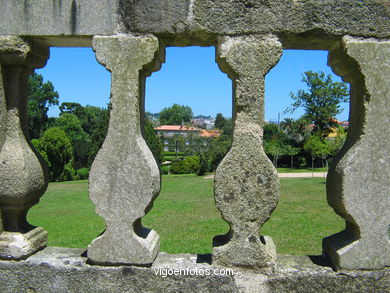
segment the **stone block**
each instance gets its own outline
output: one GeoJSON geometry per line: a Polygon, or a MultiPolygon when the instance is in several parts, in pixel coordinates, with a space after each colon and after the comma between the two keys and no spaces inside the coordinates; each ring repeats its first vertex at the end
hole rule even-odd
{"type": "Polygon", "coordinates": [[[26,218],[29,208],[37,203],[47,188],[48,182],[47,170],[43,160],[29,142],[27,126],[27,86],[28,76],[35,67],[44,65],[48,56],[48,49],[34,51],[33,46],[17,36],[0,37],[0,84],[0,121],[4,124],[0,125],[0,207],[2,218],[2,225],[0,237],[0,258],[13,259],[20,259],[28,256],[45,246],[47,241],[47,233],[41,228],[30,225],[26,218]]]}
{"type": "Polygon", "coordinates": [[[152,265],[159,249],[159,236],[155,231],[144,228],[141,224],[141,218],[151,207],[154,199],[160,191],[160,173],[156,162],[141,133],[141,114],[143,102],[143,89],[146,75],[156,68],[154,63],[158,63],[159,45],[157,38],[150,36],[114,35],[116,36],[96,36],[93,40],[93,45],[98,61],[106,67],[112,74],[111,94],[111,109],[108,133],[101,149],[94,160],[90,174],[89,190],[91,199],[96,206],[96,212],[106,221],[106,229],[103,234],[93,241],[88,248],[88,257],[91,262],[98,264],[121,264],[152,265]]]}
{"type": "Polygon", "coordinates": [[[26,233],[12,232],[3,231],[0,235],[0,258],[8,260],[19,260],[24,259],[42,249],[47,246],[47,239],[48,233],[42,227],[37,227],[26,233]]]}
{"type": "Polygon", "coordinates": [[[228,234],[215,237],[213,248],[213,262],[229,266],[230,265],[257,268],[273,267],[276,256],[275,245],[270,237],[264,237],[259,234],[261,227],[270,217],[278,202],[279,182],[276,170],[264,152],[262,144],[262,126],[264,122],[264,76],[278,61],[282,53],[281,44],[276,37],[269,35],[263,36],[253,35],[238,37],[226,37],[220,38],[217,49],[217,61],[222,71],[226,72],[233,81],[234,121],[233,140],[231,148],[216,170],[215,179],[215,202],[223,217],[230,225],[230,230],[228,234]]]}
{"type": "Polygon", "coordinates": [[[333,207],[336,213],[346,220],[346,229],[323,240],[324,251],[330,256],[335,267],[345,269],[379,269],[390,265],[390,243],[388,231],[390,222],[390,191],[389,187],[390,177],[390,146],[389,142],[390,132],[389,123],[390,95],[390,41],[370,39],[363,39],[346,36],[342,40],[340,48],[336,48],[330,52],[329,63],[334,71],[351,84],[350,126],[345,144],[330,166],[327,181],[327,196],[329,205],[333,207]]]}

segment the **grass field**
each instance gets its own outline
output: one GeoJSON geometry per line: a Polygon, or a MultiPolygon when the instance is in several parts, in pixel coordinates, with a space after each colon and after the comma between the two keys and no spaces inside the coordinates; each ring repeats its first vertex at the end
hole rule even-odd
{"type": "MultiPolygon", "coordinates": [[[[214,204],[213,193],[213,180],[191,175],[163,175],[162,190],[149,214],[143,218],[143,225],[156,230],[160,234],[161,250],[170,253],[211,253],[212,236],[228,232],[228,226],[222,219],[214,204]]],[[[273,237],[279,253],[301,254],[321,254],[321,239],[343,229],[343,221],[340,217],[336,216],[326,202],[324,178],[282,178],[281,183],[281,195],[279,203],[270,220],[264,226],[261,233],[273,237]]],[[[41,202],[30,210],[28,218],[32,224],[44,227],[49,233],[49,246],[77,247],[84,248],[104,229],[104,221],[94,213],[94,207],[88,198],[87,189],[87,181],[74,181],[76,182],[51,183],[46,194],[42,197],[41,202]]]]}

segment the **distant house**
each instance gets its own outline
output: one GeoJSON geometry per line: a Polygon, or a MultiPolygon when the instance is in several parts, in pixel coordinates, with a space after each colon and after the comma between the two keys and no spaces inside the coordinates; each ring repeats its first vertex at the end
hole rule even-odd
{"type": "Polygon", "coordinates": [[[215,125],[215,118],[195,118],[191,120],[191,122],[192,124],[202,128],[209,129],[213,129],[215,125]]]}
{"type": "MultiPolygon", "coordinates": [[[[220,130],[209,130],[186,126],[178,125],[163,125],[154,128],[159,136],[163,136],[164,138],[163,145],[164,143],[164,150],[168,150],[169,139],[176,135],[178,135],[187,138],[191,135],[199,137],[210,138],[218,137],[220,134],[220,130]]],[[[190,143],[189,139],[185,140],[186,145],[189,145],[190,143]]]]}
{"type": "Polygon", "coordinates": [[[210,130],[202,129],[200,133],[200,136],[203,137],[213,137],[211,138],[219,137],[221,133],[221,131],[219,130],[210,130]]]}
{"type": "MultiPolygon", "coordinates": [[[[344,129],[348,129],[349,127],[349,121],[339,121],[335,119],[332,119],[332,121],[337,123],[338,126],[344,128],[344,129]]],[[[313,123],[307,125],[306,129],[308,132],[312,132],[315,126],[313,123]]],[[[332,132],[336,132],[337,128],[333,127],[330,127],[331,131],[332,132]]]]}
{"type": "Polygon", "coordinates": [[[158,135],[162,135],[166,138],[170,138],[174,136],[175,135],[179,135],[185,137],[189,136],[190,133],[197,135],[201,132],[201,129],[193,127],[184,126],[180,125],[162,125],[160,126],[155,128],[156,131],[158,135]]]}

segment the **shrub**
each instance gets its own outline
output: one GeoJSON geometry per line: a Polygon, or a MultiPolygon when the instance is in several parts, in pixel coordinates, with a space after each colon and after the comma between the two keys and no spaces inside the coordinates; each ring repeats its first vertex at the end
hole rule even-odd
{"type": "Polygon", "coordinates": [[[190,156],[182,160],[178,160],[172,163],[170,170],[170,173],[175,174],[186,174],[197,173],[200,168],[200,160],[199,156],[190,156]]]}
{"type": "Polygon", "coordinates": [[[83,180],[88,179],[90,170],[88,169],[90,168],[82,168],[77,170],[77,176],[79,180],[83,180]]]}
{"type": "MultiPolygon", "coordinates": [[[[175,151],[164,151],[163,154],[165,156],[174,156],[176,155],[175,151]]],[[[177,155],[179,156],[183,156],[184,154],[184,152],[178,152],[177,155]]]]}
{"type": "Polygon", "coordinates": [[[200,176],[204,175],[207,172],[208,168],[208,160],[204,157],[206,156],[202,155],[200,157],[200,166],[197,172],[197,175],[200,176]]]}
{"type": "Polygon", "coordinates": [[[165,175],[169,174],[170,170],[170,166],[168,165],[163,165],[165,166],[161,166],[161,172],[164,176],[165,175]]]}
{"type": "Polygon", "coordinates": [[[164,156],[164,160],[167,161],[175,161],[173,160],[178,159],[174,156],[164,156]]]}
{"type": "Polygon", "coordinates": [[[61,180],[64,181],[71,181],[75,179],[76,177],[76,172],[72,166],[72,164],[70,163],[66,165],[65,165],[62,173],[61,180]]]}
{"type": "MultiPolygon", "coordinates": [[[[34,140],[33,144],[41,154],[42,156],[48,163],[51,181],[58,181],[65,180],[62,178],[69,178],[74,171],[73,166],[70,170],[73,162],[73,152],[72,145],[69,139],[66,135],[65,132],[58,127],[53,127],[46,130],[43,135],[38,141],[34,140]]],[[[64,179],[67,180],[73,180],[71,179],[64,179]]]]}

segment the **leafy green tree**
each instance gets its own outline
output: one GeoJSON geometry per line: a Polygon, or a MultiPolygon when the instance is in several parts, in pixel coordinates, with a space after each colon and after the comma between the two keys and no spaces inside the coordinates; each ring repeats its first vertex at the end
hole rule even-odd
{"type": "Polygon", "coordinates": [[[301,143],[308,134],[307,126],[311,123],[302,118],[300,118],[296,120],[292,118],[285,118],[280,124],[280,130],[282,130],[289,138],[290,139],[297,143],[301,143]]]}
{"type": "Polygon", "coordinates": [[[190,154],[188,155],[202,154],[206,153],[209,150],[211,142],[213,138],[195,136],[191,134],[187,137],[189,144],[187,147],[186,153],[190,154]]]}
{"type": "Polygon", "coordinates": [[[161,110],[159,114],[160,120],[160,124],[163,125],[180,125],[188,123],[190,123],[193,116],[193,114],[192,109],[188,106],[187,106],[175,104],[170,107],[165,108],[161,110]]]}
{"type": "Polygon", "coordinates": [[[197,173],[200,167],[200,158],[197,156],[189,156],[182,159],[180,159],[173,162],[170,168],[170,172],[173,174],[186,174],[197,173]]]}
{"type": "Polygon", "coordinates": [[[318,157],[324,159],[330,154],[330,150],[329,146],[324,138],[319,134],[313,133],[306,141],[304,145],[304,150],[309,153],[310,153],[312,161],[312,166],[311,164],[312,171],[314,168],[314,161],[316,157],[318,157]]]}
{"type": "Polygon", "coordinates": [[[29,77],[28,84],[28,129],[29,135],[31,139],[39,138],[46,129],[50,127],[50,120],[47,114],[49,106],[58,105],[58,101],[59,97],[58,92],[55,91],[53,84],[49,81],[43,83],[43,76],[39,74],[34,73],[29,77]]]}
{"type": "Polygon", "coordinates": [[[176,134],[169,138],[168,139],[168,147],[170,151],[174,151],[175,153],[175,154],[176,159],[179,152],[184,152],[186,149],[186,138],[181,135],[176,134]]]}
{"type": "Polygon", "coordinates": [[[291,142],[287,134],[282,130],[280,128],[277,124],[273,123],[268,123],[263,126],[263,143],[264,149],[266,153],[272,160],[275,167],[277,167],[279,158],[287,154],[288,148],[291,142]]]}
{"type": "Polygon", "coordinates": [[[279,130],[278,125],[274,123],[265,123],[263,127],[263,138],[264,142],[270,141],[271,140],[278,134],[279,130]]]}
{"type": "Polygon", "coordinates": [[[290,167],[293,168],[294,164],[294,160],[293,160],[295,155],[299,154],[299,153],[301,149],[300,147],[295,147],[289,144],[284,147],[284,154],[289,155],[291,160],[290,167]]]}
{"type": "Polygon", "coordinates": [[[33,143],[36,148],[41,154],[43,158],[47,161],[49,169],[50,175],[50,179],[53,181],[60,181],[63,179],[64,171],[65,166],[72,163],[73,159],[73,154],[72,145],[69,139],[64,131],[58,127],[51,127],[44,132],[42,136],[39,140],[34,140],[33,143]]]}
{"type": "Polygon", "coordinates": [[[163,159],[163,144],[162,144],[160,139],[157,135],[153,125],[151,121],[149,119],[145,119],[144,129],[145,139],[156,160],[159,165],[162,163],[163,159]]]}
{"type": "Polygon", "coordinates": [[[76,116],[80,122],[82,129],[89,137],[89,143],[86,156],[86,163],[85,160],[85,156],[83,153],[82,167],[90,167],[96,155],[100,149],[103,143],[107,133],[109,123],[110,105],[109,103],[108,108],[101,108],[89,105],[85,106],[81,106],[80,104],[71,102],[65,102],[60,105],[61,116],[71,114],[76,116]]]}
{"type": "Polygon", "coordinates": [[[218,129],[222,129],[224,127],[225,123],[226,120],[222,114],[223,113],[218,113],[216,116],[215,122],[215,126],[214,127],[218,129]]]}
{"type": "Polygon", "coordinates": [[[293,112],[298,108],[302,107],[305,111],[305,116],[308,120],[313,122],[315,126],[313,131],[324,135],[329,132],[329,128],[336,126],[334,117],[341,112],[340,103],[349,101],[348,85],[343,82],[333,82],[331,75],[325,76],[325,72],[318,72],[306,71],[301,80],[308,86],[308,91],[300,89],[296,94],[290,92],[290,95],[294,102],[291,107],[286,110],[286,112],[293,112]]]}
{"type": "Polygon", "coordinates": [[[209,156],[211,162],[210,165],[210,171],[214,171],[218,166],[219,164],[228,152],[231,146],[232,142],[232,138],[226,135],[222,135],[222,136],[216,138],[212,140],[210,148],[210,150],[208,153],[208,158],[209,156]]]}
{"type": "Polygon", "coordinates": [[[101,147],[106,137],[108,129],[110,116],[110,111],[111,107],[109,103],[108,108],[101,108],[90,106],[85,107],[87,122],[82,122],[82,126],[85,132],[89,134],[91,139],[91,144],[88,153],[88,162],[87,166],[90,167],[93,161],[101,147]],[[89,125],[89,127],[86,126],[89,125]]]}
{"type": "Polygon", "coordinates": [[[221,129],[222,131],[222,135],[225,136],[230,137],[230,139],[233,135],[233,122],[231,118],[229,119],[225,119],[224,124],[221,129]]]}
{"type": "Polygon", "coordinates": [[[75,169],[79,169],[84,167],[87,165],[88,157],[88,151],[90,146],[91,140],[88,134],[84,132],[83,128],[81,127],[81,123],[77,116],[73,114],[69,113],[62,113],[56,121],[56,125],[66,133],[71,142],[73,149],[74,160],[73,165],[75,169]]]}
{"type": "Polygon", "coordinates": [[[198,176],[202,176],[207,172],[208,168],[208,161],[204,154],[203,154],[199,156],[200,160],[200,165],[198,170],[197,173],[198,176]]]}
{"type": "Polygon", "coordinates": [[[270,140],[271,141],[266,141],[264,144],[264,149],[266,153],[266,154],[271,155],[273,159],[273,163],[276,169],[278,166],[278,161],[280,157],[286,154],[286,144],[285,146],[282,140],[280,140],[277,136],[270,140]]]}
{"type": "Polygon", "coordinates": [[[61,113],[60,115],[64,113],[74,114],[75,115],[79,118],[84,115],[84,108],[79,103],[71,102],[63,102],[59,107],[60,113],[61,113]]]}
{"type": "Polygon", "coordinates": [[[338,127],[336,131],[336,137],[333,139],[327,139],[327,141],[329,145],[330,151],[329,151],[331,156],[335,156],[340,150],[344,144],[346,139],[347,133],[347,132],[344,128],[340,127],[338,127]]]}

